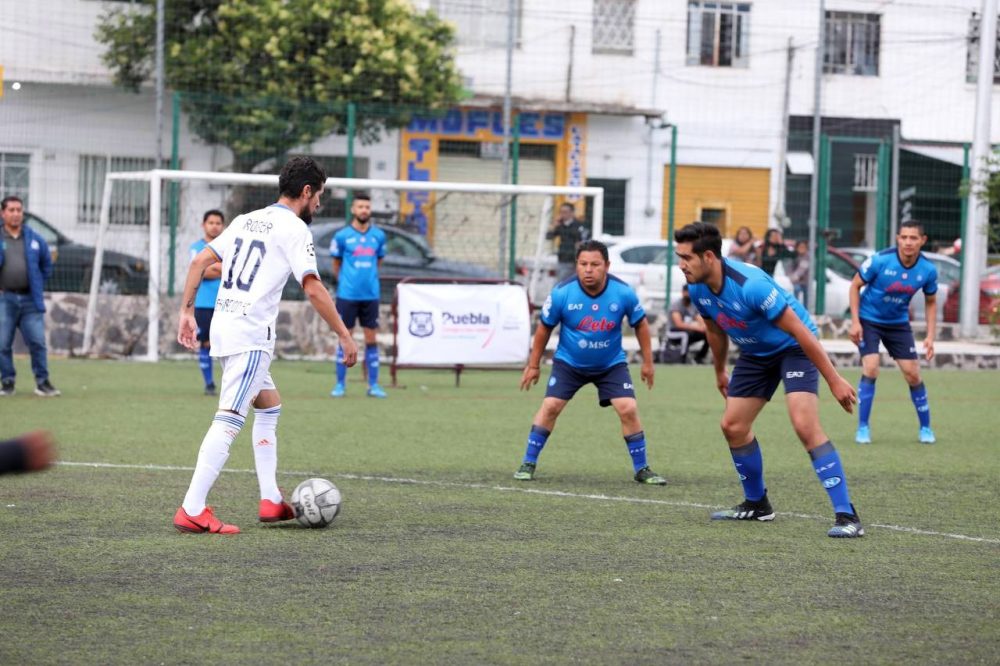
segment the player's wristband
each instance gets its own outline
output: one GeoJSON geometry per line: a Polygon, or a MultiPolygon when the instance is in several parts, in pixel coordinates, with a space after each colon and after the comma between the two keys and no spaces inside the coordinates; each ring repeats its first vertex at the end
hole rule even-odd
{"type": "Polygon", "coordinates": [[[527,366],[530,369],[540,370],[540,366],[529,366],[531,365],[527,366]]]}

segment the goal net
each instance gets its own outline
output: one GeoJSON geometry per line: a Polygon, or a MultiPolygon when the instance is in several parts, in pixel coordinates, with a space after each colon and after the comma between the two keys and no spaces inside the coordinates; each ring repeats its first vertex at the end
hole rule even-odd
{"type": "MultiPolygon", "coordinates": [[[[391,304],[394,287],[403,278],[459,280],[515,279],[529,289],[529,298],[535,303],[550,286],[554,265],[553,249],[544,236],[558,204],[567,201],[576,205],[579,217],[589,216],[595,233],[601,233],[603,198],[602,188],[330,178],[312,227],[321,279],[331,288],[332,272],[329,247],[333,234],[349,221],[349,201],[361,191],[371,196],[373,222],[387,232],[386,255],[381,268],[383,307],[391,304]]],[[[191,244],[203,237],[202,218],[209,209],[222,211],[227,224],[234,216],[272,204],[277,198],[277,175],[154,170],[107,174],[104,185],[94,261],[87,304],[82,352],[89,355],[128,356],[154,361],[161,356],[185,352],[174,340],[179,301],[191,256],[191,244]],[[124,258],[140,258],[138,265],[148,266],[147,274],[122,276],[116,273],[124,258]],[[144,196],[137,204],[134,194],[138,189],[144,196]],[[129,213],[148,224],[135,224],[129,213]],[[141,216],[134,214],[136,206],[143,207],[141,216]]],[[[302,291],[293,281],[285,288],[278,334],[278,355],[309,357],[330,356],[334,342],[316,316],[301,310],[302,291]]],[[[383,328],[389,325],[389,317],[382,317],[383,328]]]]}

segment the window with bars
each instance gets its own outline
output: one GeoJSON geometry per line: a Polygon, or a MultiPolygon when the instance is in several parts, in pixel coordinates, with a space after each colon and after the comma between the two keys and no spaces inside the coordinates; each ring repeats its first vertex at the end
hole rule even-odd
{"type": "MultiPolygon", "coordinates": [[[[627,232],[625,228],[626,212],[627,190],[628,181],[624,179],[610,179],[588,178],[585,183],[589,187],[603,187],[605,192],[603,211],[603,233],[614,235],[623,235],[627,232]]],[[[585,221],[588,228],[592,228],[593,206],[587,206],[585,221]]]]}
{"type": "Polygon", "coordinates": [[[880,41],[880,15],[848,12],[839,12],[827,11],[826,15],[825,28],[824,73],[843,74],[861,76],[878,76],[880,41]]]}
{"type": "MultiPolygon", "coordinates": [[[[97,224],[99,220],[105,179],[106,174],[110,172],[122,172],[145,171],[154,169],[156,158],[147,158],[95,155],[81,155],[79,159],[78,176],[78,222],[86,224],[97,224]]],[[[142,181],[119,181],[113,184],[109,220],[111,224],[134,225],[149,225],[149,183],[142,181]]],[[[164,197],[164,216],[166,213],[166,197],[164,197]]]]}
{"type": "Polygon", "coordinates": [[[687,48],[687,64],[720,67],[737,67],[744,68],[749,66],[749,30],[751,4],[747,3],[734,3],[699,1],[690,1],[688,5],[687,48]]]}
{"type": "MultiPolygon", "coordinates": [[[[497,2],[493,0],[431,0],[430,7],[437,15],[455,26],[458,43],[463,46],[486,47],[506,47],[508,19],[507,2],[497,2]]],[[[515,0],[514,30],[515,46],[520,46],[523,0],[515,0]]]]}
{"type": "Polygon", "coordinates": [[[634,51],[635,17],[635,0],[594,0],[593,17],[592,52],[613,54],[632,55],[634,51]]]}
{"type": "Polygon", "coordinates": [[[29,207],[30,154],[0,152],[0,199],[9,196],[16,196],[22,199],[25,210],[29,207]]]}
{"type": "MultiPolygon", "coordinates": [[[[973,12],[970,18],[969,24],[966,77],[968,82],[972,83],[977,80],[978,72],[979,55],[980,43],[979,44],[981,20],[978,12],[973,12]]],[[[996,38],[998,47],[994,57],[993,78],[993,83],[1000,83],[1000,21],[998,21],[998,29],[996,38]]]]}

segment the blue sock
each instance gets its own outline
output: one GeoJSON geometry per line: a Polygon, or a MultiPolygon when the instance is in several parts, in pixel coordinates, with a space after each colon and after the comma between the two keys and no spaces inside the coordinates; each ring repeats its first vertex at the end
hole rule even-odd
{"type": "Polygon", "coordinates": [[[875,393],[875,386],[876,378],[872,378],[864,375],[862,375],[858,388],[859,408],[859,426],[865,426],[869,425],[869,420],[875,393]]]}
{"type": "Polygon", "coordinates": [[[752,501],[760,500],[767,494],[763,476],[763,461],[758,441],[755,437],[751,442],[743,446],[729,449],[733,459],[734,465],[742,483],[745,498],[752,501]]]}
{"type": "Polygon", "coordinates": [[[377,343],[370,345],[366,345],[365,352],[365,362],[367,370],[368,382],[370,386],[374,385],[378,383],[379,364],[379,353],[377,343]]]}
{"type": "Polygon", "coordinates": [[[546,443],[551,432],[543,427],[535,425],[532,425],[527,441],[527,446],[523,462],[528,463],[537,464],[537,459],[546,443]]]}
{"type": "Polygon", "coordinates": [[[199,365],[206,387],[214,386],[213,375],[212,362],[210,354],[210,349],[203,347],[199,349],[199,365]]]}
{"type": "Polygon", "coordinates": [[[827,491],[835,512],[853,514],[854,510],[849,497],[847,482],[843,471],[839,454],[831,442],[828,441],[809,451],[813,466],[823,486],[827,491]]]}
{"type": "Polygon", "coordinates": [[[335,364],[336,370],[336,382],[339,384],[346,384],[347,367],[344,363],[344,357],[343,350],[339,345],[337,349],[335,364]]]}
{"type": "Polygon", "coordinates": [[[648,465],[646,455],[646,445],[644,431],[641,431],[624,437],[625,442],[633,462],[634,471],[638,471],[644,468],[648,465]]]}
{"type": "Polygon", "coordinates": [[[930,412],[925,385],[922,381],[920,384],[914,387],[910,387],[910,397],[916,409],[921,428],[930,428],[930,412]]]}

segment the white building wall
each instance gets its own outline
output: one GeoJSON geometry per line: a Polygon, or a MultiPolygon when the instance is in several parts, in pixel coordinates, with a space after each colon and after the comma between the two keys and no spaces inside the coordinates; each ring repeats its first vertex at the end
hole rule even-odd
{"type": "MultiPolygon", "coordinates": [[[[523,0],[521,37],[513,62],[513,93],[518,97],[564,103],[603,104],[662,109],[679,130],[679,164],[774,168],[779,148],[786,45],[790,36],[797,45],[791,83],[791,114],[812,115],[814,58],[819,3],[796,0],[761,0],[751,4],[749,68],[717,68],[686,65],[686,0],[637,0],[633,55],[592,53],[592,0],[523,0]],[[661,35],[660,74],[654,84],[656,31],[661,35]],[[570,51],[571,26],[575,26],[575,41],[570,51]]],[[[5,68],[4,95],[0,100],[0,149],[28,152],[32,155],[32,207],[85,242],[91,229],[74,227],[76,161],[79,155],[100,152],[151,157],[155,149],[152,93],[133,95],[112,89],[93,35],[97,19],[107,8],[121,5],[93,0],[0,0],[0,16],[18,18],[0,25],[0,62],[5,68]]],[[[827,0],[827,10],[877,12],[883,16],[879,77],[824,75],[823,115],[900,119],[905,138],[971,142],[975,91],[964,75],[969,16],[980,8],[980,0],[922,0],[904,3],[874,3],[870,0],[827,0]]],[[[629,179],[627,232],[638,235],[658,235],[663,202],[663,168],[669,158],[669,130],[653,132],[653,174],[647,167],[648,129],[636,116],[591,116],[588,125],[587,174],[592,177],[629,179]],[[656,211],[646,216],[650,202],[656,211]]],[[[458,64],[477,95],[501,95],[504,89],[504,48],[464,42],[458,50],[458,64]]],[[[229,162],[225,151],[205,146],[185,129],[180,136],[185,169],[222,169],[229,162]]],[[[372,177],[397,177],[398,136],[393,133],[377,145],[356,147],[356,154],[370,158],[372,177]]],[[[312,149],[329,155],[346,153],[342,136],[319,141],[312,149]]],[[[507,29],[502,19],[487,31],[495,37],[507,29]]],[[[992,141],[1000,143],[1000,123],[993,123],[992,141]]],[[[164,147],[169,147],[169,117],[165,123],[164,147]]],[[[454,0],[454,5],[471,7],[476,3],[454,0]]],[[[772,177],[772,202],[777,179],[772,177]]],[[[993,104],[1000,109],[999,91],[993,104]]],[[[417,0],[425,8],[432,0],[417,0]]]]}

